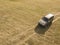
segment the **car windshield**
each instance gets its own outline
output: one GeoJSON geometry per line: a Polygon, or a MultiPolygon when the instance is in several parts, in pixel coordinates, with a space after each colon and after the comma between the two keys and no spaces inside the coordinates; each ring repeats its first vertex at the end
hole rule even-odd
{"type": "Polygon", "coordinates": [[[49,20],[45,17],[41,18],[45,21],[47,21],[49,20]]]}

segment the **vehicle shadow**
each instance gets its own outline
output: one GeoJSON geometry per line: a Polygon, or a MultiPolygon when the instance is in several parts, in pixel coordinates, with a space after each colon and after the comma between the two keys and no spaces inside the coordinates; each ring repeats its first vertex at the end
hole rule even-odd
{"type": "Polygon", "coordinates": [[[35,28],[35,32],[39,34],[46,34],[44,33],[48,30],[52,23],[48,23],[50,24],[45,27],[42,26],[38,24],[35,28]]]}

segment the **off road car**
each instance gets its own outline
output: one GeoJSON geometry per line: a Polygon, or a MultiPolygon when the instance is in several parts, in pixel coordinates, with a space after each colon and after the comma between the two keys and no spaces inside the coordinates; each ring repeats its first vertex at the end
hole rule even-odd
{"type": "Polygon", "coordinates": [[[43,17],[41,17],[43,18],[39,20],[38,24],[42,25],[40,26],[45,26],[49,25],[50,22],[51,24],[52,20],[53,22],[54,16],[53,14],[49,14],[47,15],[43,17]]]}

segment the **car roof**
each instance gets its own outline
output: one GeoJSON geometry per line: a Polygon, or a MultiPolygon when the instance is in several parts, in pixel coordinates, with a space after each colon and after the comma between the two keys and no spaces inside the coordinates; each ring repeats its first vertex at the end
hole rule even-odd
{"type": "Polygon", "coordinates": [[[53,14],[49,14],[45,16],[45,17],[49,19],[54,16],[53,14]]]}

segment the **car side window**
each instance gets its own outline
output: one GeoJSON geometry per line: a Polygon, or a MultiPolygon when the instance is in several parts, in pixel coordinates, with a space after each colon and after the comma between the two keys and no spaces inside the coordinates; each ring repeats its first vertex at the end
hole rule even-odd
{"type": "Polygon", "coordinates": [[[43,20],[48,22],[48,19],[45,17],[43,17],[43,20]]]}

